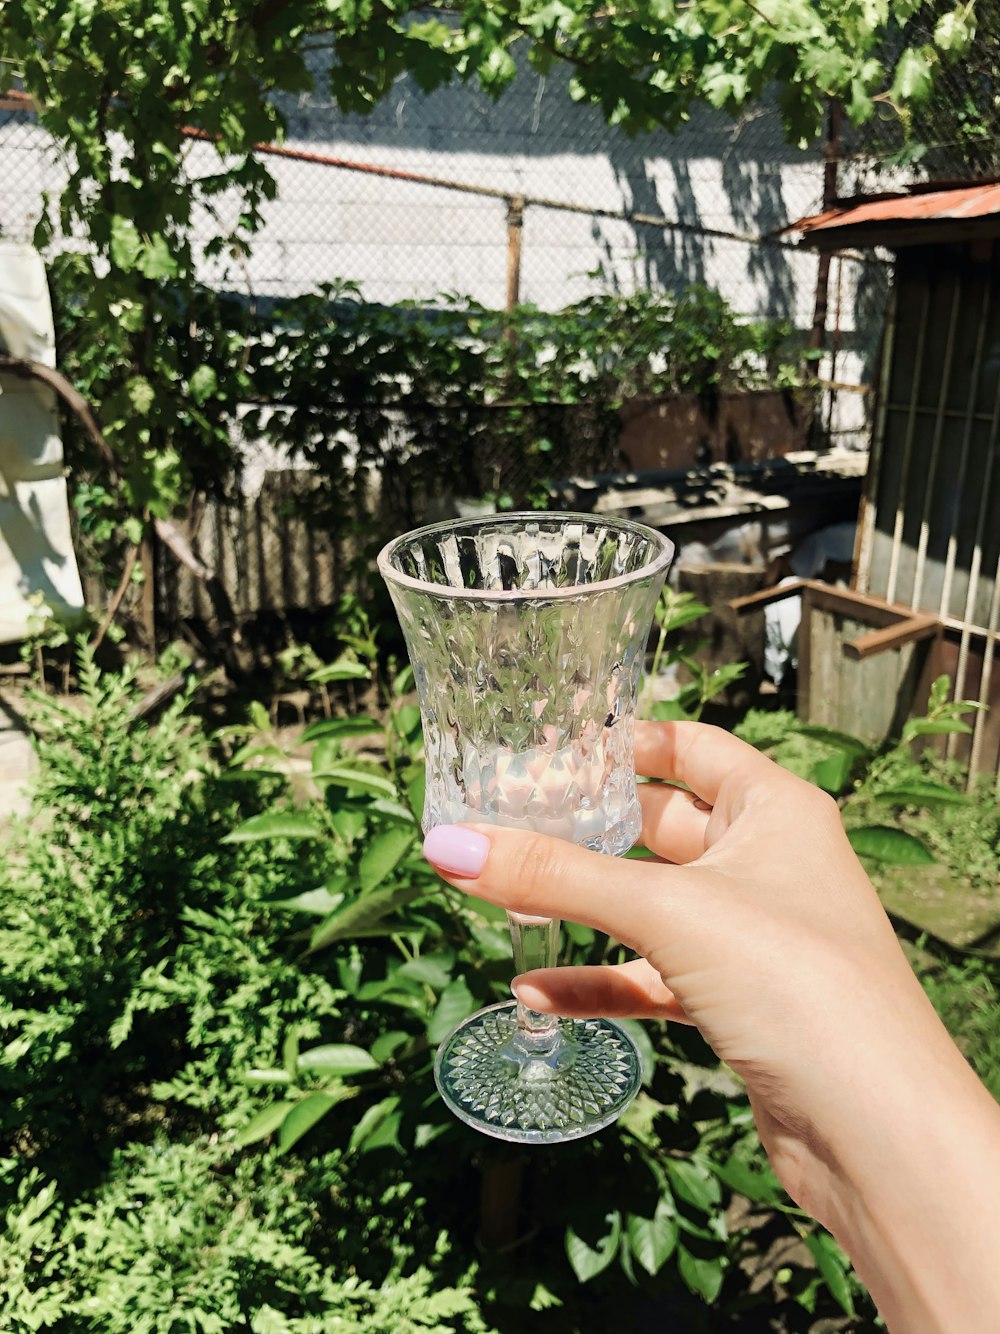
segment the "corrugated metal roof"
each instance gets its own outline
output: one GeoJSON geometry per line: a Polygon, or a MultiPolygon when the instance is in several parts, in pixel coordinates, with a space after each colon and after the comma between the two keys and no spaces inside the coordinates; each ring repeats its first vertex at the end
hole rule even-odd
{"type": "Polygon", "coordinates": [[[914,243],[927,238],[926,229],[940,234],[958,227],[966,235],[981,227],[992,229],[1000,220],[1000,182],[961,183],[938,190],[926,185],[904,194],[850,200],[826,212],[798,220],[789,229],[799,232],[806,243],[825,244],[842,244],[848,241],[878,243],[884,239],[887,243],[908,241],[914,243]]]}

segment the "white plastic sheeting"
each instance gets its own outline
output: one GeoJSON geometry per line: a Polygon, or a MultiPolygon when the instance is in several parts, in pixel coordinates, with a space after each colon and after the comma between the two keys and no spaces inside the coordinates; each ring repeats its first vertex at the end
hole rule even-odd
{"type": "MultiPolygon", "coordinates": [[[[56,397],[47,385],[0,373],[0,643],[22,639],[28,631],[28,620],[46,605],[59,615],[82,609],[83,594],[72,542],[56,397]]],[[[31,247],[0,240],[0,348],[12,356],[55,366],[55,346],[51,307],[42,259],[31,247]]]]}

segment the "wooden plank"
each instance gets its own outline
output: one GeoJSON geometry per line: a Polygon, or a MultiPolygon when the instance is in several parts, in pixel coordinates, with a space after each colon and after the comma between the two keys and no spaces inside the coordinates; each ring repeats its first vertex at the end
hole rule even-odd
{"type": "Polygon", "coordinates": [[[799,719],[809,722],[811,714],[812,615],[812,609],[808,599],[804,597],[802,601],[801,617],[797,639],[798,659],[796,680],[797,686],[796,712],[799,719]]]}
{"type": "Polygon", "coordinates": [[[889,603],[885,599],[813,580],[804,579],[777,586],[731,601],[730,606],[739,613],[758,610],[770,603],[801,593],[806,601],[829,612],[855,616],[864,621],[879,627],[894,625],[899,621],[911,619],[914,615],[912,607],[889,603]]]}
{"type": "Polygon", "coordinates": [[[838,616],[814,604],[810,621],[810,655],[811,659],[810,722],[833,727],[838,726],[840,685],[839,670],[840,665],[838,616]]]}
{"type": "Polygon", "coordinates": [[[778,585],[730,600],[729,607],[739,614],[758,611],[770,604],[801,593],[805,588],[810,586],[810,582],[805,580],[796,581],[778,585]]]}
{"type": "Polygon", "coordinates": [[[921,614],[844,642],[841,648],[845,657],[857,661],[890,650],[901,649],[904,645],[934,636],[940,630],[940,622],[934,616],[921,614]]]}

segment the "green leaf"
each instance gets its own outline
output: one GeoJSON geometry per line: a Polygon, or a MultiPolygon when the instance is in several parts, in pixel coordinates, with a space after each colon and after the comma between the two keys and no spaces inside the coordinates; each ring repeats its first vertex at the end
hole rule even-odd
{"type": "Polygon", "coordinates": [[[287,1070],[274,1068],[249,1069],[241,1076],[244,1082],[253,1086],[281,1085],[286,1086],[291,1084],[292,1078],[287,1070]]]}
{"type": "Polygon", "coordinates": [[[308,725],[301,734],[300,741],[305,743],[325,738],[335,738],[364,735],[383,732],[382,724],[371,718],[360,716],[342,718],[321,719],[308,725]]]}
{"type": "Polygon", "coordinates": [[[237,1133],[236,1142],[241,1148],[260,1141],[276,1131],[290,1111],[298,1105],[296,1101],[286,1100],[271,1104],[260,1111],[237,1133]]]}
{"type": "Polygon", "coordinates": [[[387,917],[414,899],[421,897],[427,890],[419,884],[380,889],[351,901],[316,928],[310,940],[309,953],[319,951],[338,941],[364,937],[372,932],[387,917]]]}
{"type": "Polygon", "coordinates": [[[392,781],[383,775],[345,765],[337,765],[315,772],[312,776],[314,781],[347,788],[353,788],[391,799],[395,798],[396,790],[392,781]]]}
{"type": "Polygon", "coordinates": [[[323,838],[326,834],[309,815],[293,812],[275,812],[252,817],[225,836],[221,841],[225,843],[241,843],[283,838],[294,840],[323,838]]]}
{"type": "Polygon", "coordinates": [[[337,909],[343,902],[345,897],[344,893],[333,893],[324,885],[290,897],[272,898],[264,899],[263,904],[266,908],[305,912],[317,916],[326,917],[337,909]]]}
{"type": "Polygon", "coordinates": [[[198,366],[189,378],[188,387],[192,399],[199,405],[205,402],[216,392],[218,385],[218,377],[216,371],[206,363],[198,366]]]}
{"type": "Polygon", "coordinates": [[[587,1282],[606,1269],[612,1262],[617,1251],[621,1234],[621,1215],[616,1211],[605,1216],[605,1222],[610,1223],[610,1230],[598,1243],[596,1247],[592,1247],[578,1236],[571,1226],[567,1227],[565,1237],[565,1248],[567,1257],[574,1272],[581,1283],[587,1282]]]}
{"type": "Polygon", "coordinates": [[[678,1269],[684,1282],[691,1292],[700,1297],[707,1303],[713,1303],[721,1290],[724,1275],[725,1263],[722,1257],[702,1258],[694,1255],[681,1243],[678,1248],[678,1269]]]}
{"type": "Polygon", "coordinates": [[[345,843],[352,844],[365,829],[367,822],[363,811],[344,803],[343,799],[337,799],[336,806],[331,800],[330,820],[336,832],[345,843]]]}
{"type": "Polygon", "coordinates": [[[283,1068],[293,1078],[297,1072],[299,1053],[299,1037],[298,1032],[295,1028],[291,1028],[285,1037],[282,1048],[282,1058],[283,1068]]]}
{"type": "Polygon", "coordinates": [[[662,626],[666,633],[670,633],[698,620],[710,613],[710,608],[700,602],[696,602],[673,608],[668,608],[665,614],[662,626]]]}
{"type": "Polygon", "coordinates": [[[371,1054],[380,1064],[392,1058],[395,1052],[410,1041],[410,1034],[401,1030],[383,1031],[371,1044],[371,1054]]]}
{"type": "Polygon", "coordinates": [[[398,1095],[392,1095],[367,1108],[352,1130],[348,1147],[349,1152],[364,1152],[391,1144],[399,1148],[397,1135],[399,1122],[398,1109],[400,1101],[398,1095]]]}
{"type": "Polygon", "coordinates": [[[475,1001],[464,979],[456,978],[448,986],[442,994],[427,1026],[427,1038],[433,1044],[438,1044],[465,1018],[475,1009],[475,1001]]]}
{"type": "Polygon", "coordinates": [[[547,1288],[541,1281],[535,1283],[533,1292],[528,1304],[530,1309],[535,1312],[560,1307],[564,1304],[561,1299],[547,1288]]]}
{"type": "Polygon", "coordinates": [[[349,1044],[332,1044],[314,1048],[300,1054],[297,1061],[297,1072],[307,1073],[336,1078],[342,1078],[378,1069],[378,1064],[367,1050],[349,1044]]]}
{"type": "Polygon", "coordinates": [[[151,280],[156,280],[174,277],[178,271],[177,261],[166,238],[160,234],[155,234],[144,243],[138,264],[139,269],[143,276],[151,280]]]}
{"type": "Polygon", "coordinates": [[[296,1104],[285,1116],[280,1126],[278,1148],[281,1153],[286,1152],[336,1106],[341,1097],[325,1093],[316,1093],[308,1096],[296,1104]]]}
{"type": "Polygon", "coordinates": [[[958,718],[946,719],[919,718],[910,720],[904,725],[902,736],[903,742],[908,742],[919,736],[926,735],[971,734],[973,727],[958,718]]]}
{"type": "Polygon", "coordinates": [[[654,721],[680,721],[689,720],[690,714],[677,699],[657,701],[653,704],[649,714],[654,721]]]}
{"type": "Polygon", "coordinates": [[[886,826],[866,826],[846,831],[849,841],[857,854],[892,865],[914,866],[932,864],[935,859],[924,843],[916,837],[898,829],[886,826]]]}
{"type": "Polygon", "coordinates": [[[400,707],[393,715],[394,728],[403,736],[408,737],[415,735],[419,729],[421,724],[420,709],[415,705],[407,704],[400,707]]]}
{"type": "Polygon", "coordinates": [[[814,47],[803,53],[802,69],[812,81],[819,85],[820,90],[827,93],[838,93],[848,79],[853,68],[852,52],[846,51],[835,45],[814,47]]]}
{"type": "Polygon", "coordinates": [[[813,1232],[806,1236],[805,1241],[816,1262],[817,1267],[835,1299],[847,1315],[853,1317],[855,1313],[853,1297],[847,1275],[849,1263],[832,1236],[825,1232],[813,1232]]]}
{"type": "Polygon", "coordinates": [[[668,1158],[665,1163],[675,1195],[705,1212],[711,1212],[721,1199],[721,1192],[718,1181],[706,1165],[698,1159],[682,1159],[668,1158]]]}
{"type": "Polygon", "coordinates": [[[125,391],[132,409],[138,416],[144,416],[148,414],[155,401],[156,395],[153,385],[143,376],[133,376],[126,382],[125,391]]]}
{"type": "Polygon", "coordinates": [[[271,729],[270,715],[264,705],[259,700],[252,700],[248,706],[248,714],[253,725],[259,732],[269,733],[271,729]]]}
{"type": "Polygon", "coordinates": [[[912,103],[923,101],[929,94],[933,86],[932,52],[926,47],[917,49],[911,48],[903,52],[895,69],[891,91],[891,97],[895,102],[912,103]]]}
{"type": "Polygon", "coordinates": [[[974,25],[969,21],[970,7],[962,4],[958,9],[945,14],[937,22],[934,32],[934,44],[937,49],[961,54],[969,47],[975,34],[974,25]]]}
{"type": "Polygon", "coordinates": [[[414,835],[411,827],[392,826],[370,840],[359,863],[359,878],[362,891],[366,893],[374,889],[388,877],[413,845],[414,835]]]}
{"type": "Polygon", "coordinates": [[[845,751],[841,751],[816,763],[812,771],[812,781],[827,792],[836,795],[843,791],[848,781],[855,759],[845,751]]]}
{"type": "Polygon", "coordinates": [[[454,959],[449,955],[426,954],[409,960],[396,969],[394,976],[400,976],[430,987],[436,991],[443,991],[449,985],[454,959]]]}
{"type": "Polygon", "coordinates": [[[137,516],[128,516],[124,521],[122,527],[127,539],[133,546],[137,546],[142,542],[145,532],[145,525],[142,519],[137,516]]]}
{"type": "Polygon", "coordinates": [[[858,738],[843,732],[816,724],[796,724],[794,730],[798,733],[824,743],[848,754],[859,758],[870,753],[870,747],[858,738]]]}
{"type": "Polygon", "coordinates": [[[921,780],[913,780],[877,792],[865,794],[876,800],[903,805],[961,804],[968,804],[968,798],[965,794],[942,784],[921,780]]]}
{"type": "Polygon", "coordinates": [[[113,264],[119,269],[127,271],[134,269],[142,247],[142,240],[135,225],[130,219],[117,215],[112,217],[110,227],[110,256],[113,264]]]}
{"type": "Polygon", "coordinates": [[[418,821],[422,816],[425,801],[426,781],[425,765],[420,764],[412,775],[406,781],[406,793],[409,806],[418,821]]]}
{"type": "Polygon", "coordinates": [[[766,1164],[758,1168],[746,1161],[731,1156],[726,1162],[709,1162],[711,1169],[728,1188],[752,1201],[764,1204],[774,1204],[781,1196],[781,1185],[766,1164]]]}
{"type": "Polygon", "coordinates": [[[370,812],[376,812],[396,821],[401,821],[409,827],[413,834],[413,827],[416,823],[413,812],[407,807],[398,802],[380,798],[375,798],[368,801],[366,809],[370,812]]]}
{"type": "Polygon", "coordinates": [[[637,1261],[648,1274],[654,1276],[674,1251],[678,1240],[678,1230],[676,1220],[669,1202],[660,1200],[653,1217],[649,1219],[636,1215],[629,1215],[626,1222],[626,1233],[631,1251],[637,1261]]]}
{"type": "Polygon", "coordinates": [[[333,663],[315,670],[308,675],[307,680],[319,683],[326,683],[349,680],[369,680],[371,676],[370,668],[361,663],[347,659],[339,659],[333,663]]]}

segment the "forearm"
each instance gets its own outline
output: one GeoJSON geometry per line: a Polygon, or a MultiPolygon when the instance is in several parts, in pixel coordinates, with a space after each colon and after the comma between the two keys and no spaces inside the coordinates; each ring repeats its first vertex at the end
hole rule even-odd
{"type": "Polygon", "coordinates": [[[993,1334],[1000,1326],[1000,1110],[943,1031],[924,1024],[919,1049],[910,1048],[906,1061],[892,1064],[859,1095],[856,1120],[837,1137],[837,1166],[828,1224],[850,1256],[893,1334],[993,1334]]]}

